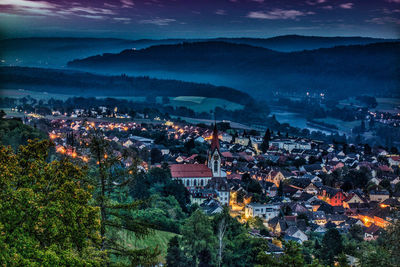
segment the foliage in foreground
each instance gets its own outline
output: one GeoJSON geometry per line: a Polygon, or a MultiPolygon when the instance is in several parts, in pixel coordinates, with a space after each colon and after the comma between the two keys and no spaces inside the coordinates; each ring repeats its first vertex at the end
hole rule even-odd
{"type": "Polygon", "coordinates": [[[92,197],[90,185],[84,183],[84,171],[66,160],[47,162],[48,152],[51,145],[49,141],[33,142],[29,141],[27,146],[21,146],[16,154],[10,147],[0,146],[0,262],[8,266],[100,266],[104,258],[98,247],[100,243],[100,221],[98,209],[88,204],[92,197]]]}

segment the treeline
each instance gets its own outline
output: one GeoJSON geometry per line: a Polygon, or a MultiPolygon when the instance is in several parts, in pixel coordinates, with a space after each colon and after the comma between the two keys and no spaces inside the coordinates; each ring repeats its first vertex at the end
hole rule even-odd
{"type": "Polygon", "coordinates": [[[398,42],[345,46],[287,53],[282,53],[262,48],[223,42],[200,42],[171,45],[161,45],[139,50],[125,50],[118,54],[104,54],[70,62],[68,66],[76,68],[91,69],[103,72],[152,71],[164,71],[175,72],[183,75],[195,72],[203,74],[216,75],[225,79],[225,85],[245,90],[255,96],[265,96],[274,91],[300,92],[304,91],[321,92],[339,96],[344,96],[360,94],[385,94],[389,95],[398,94],[397,87],[398,83],[400,43],[398,42]]]}
{"type": "MultiPolygon", "coordinates": [[[[23,124],[20,119],[5,119],[0,117],[0,144],[7,146],[11,146],[15,150],[21,145],[27,145],[27,140],[32,139],[46,139],[47,135],[43,132],[37,129],[27,125],[23,124]]],[[[0,113],[1,116],[1,110],[0,113]]]]}
{"type": "Polygon", "coordinates": [[[95,74],[84,72],[50,69],[19,67],[0,67],[0,83],[3,88],[17,89],[22,88],[29,90],[52,93],[85,96],[144,96],[199,96],[225,99],[240,104],[246,104],[252,101],[252,98],[247,94],[234,89],[222,86],[215,86],[208,84],[193,83],[174,80],[163,80],[146,77],[132,77],[124,74],[117,76],[108,76],[95,74]]]}

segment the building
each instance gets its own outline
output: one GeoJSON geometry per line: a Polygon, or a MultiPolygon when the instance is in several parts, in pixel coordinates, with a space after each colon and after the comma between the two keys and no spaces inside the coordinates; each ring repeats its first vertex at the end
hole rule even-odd
{"type": "MultiPolygon", "coordinates": [[[[230,190],[226,180],[226,174],[221,170],[222,160],[222,155],[220,151],[220,145],[218,137],[218,131],[215,124],[212,136],[210,149],[208,153],[207,164],[174,164],[170,165],[172,179],[178,180],[190,191],[192,201],[200,204],[205,200],[212,198],[217,199],[222,205],[229,205],[230,190]]],[[[182,158],[182,162],[186,160],[182,158]]]]}
{"type": "Polygon", "coordinates": [[[212,172],[206,165],[200,164],[170,164],[171,176],[173,179],[181,181],[184,186],[189,189],[204,188],[212,178],[212,172]]]}
{"type": "Polygon", "coordinates": [[[220,150],[220,146],[217,127],[216,128],[216,124],[215,123],[212,136],[211,145],[210,149],[208,153],[207,165],[209,169],[211,169],[213,177],[221,177],[221,158],[222,156],[220,150]]]}
{"type": "Polygon", "coordinates": [[[269,220],[278,216],[280,211],[280,206],[275,204],[267,204],[255,203],[251,203],[245,206],[245,214],[246,218],[251,217],[259,217],[268,221],[269,220]]]}

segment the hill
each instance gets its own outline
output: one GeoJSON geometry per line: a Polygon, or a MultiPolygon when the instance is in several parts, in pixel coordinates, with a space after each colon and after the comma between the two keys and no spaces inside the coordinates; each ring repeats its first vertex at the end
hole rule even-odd
{"type": "Polygon", "coordinates": [[[27,90],[79,96],[122,96],[126,97],[131,96],[193,96],[218,98],[228,100],[235,103],[246,104],[252,101],[252,98],[247,94],[231,88],[206,84],[193,83],[171,80],[152,79],[148,77],[132,77],[124,75],[113,76],[109,76],[85,72],[66,70],[20,67],[0,67],[0,83],[3,89],[18,89],[23,88],[27,90]]]}
{"type": "Polygon", "coordinates": [[[212,80],[214,75],[221,79],[220,84],[240,89],[258,97],[264,97],[276,91],[283,91],[302,94],[308,91],[326,93],[337,96],[348,96],[349,92],[353,94],[379,94],[392,95],[398,93],[400,65],[400,42],[392,42],[363,45],[339,46],[335,47],[286,53],[278,52],[268,49],[246,45],[221,42],[200,42],[196,43],[185,43],[173,45],[160,45],[138,50],[125,50],[116,54],[105,54],[72,61],[68,63],[68,67],[91,70],[107,73],[132,73],[139,72],[157,76],[157,72],[164,71],[170,73],[172,78],[186,79],[201,82],[205,80],[212,80]],[[197,74],[199,78],[193,77],[193,72],[197,74]]]}
{"type": "Polygon", "coordinates": [[[135,40],[108,38],[45,38],[45,37],[6,39],[0,40],[1,59],[5,61],[4,64],[18,66],[57,67],[57,68],[65,66],[67,62],[76,58],[82,58],[102,53],[116,53],[126,49],[141,49],[156,45],[167,44],[176,44],[184,42],[197,42],[220,41],[257,46],[283,52],[301,51],[307,49],[329,48],[339,45],[349,45],[364,44],[393,41],[394,40],[360,37],[325,37],[290,35],[286,35],[269,38],[226,38],[204,39],[169,39],[155,40],[147,39],[135,40]]]}
{"type": "Polygon", "coordinates": [[[306,50],[313,50],[321,48],[329,48],[337,46],[350,45],[363,45],[375,43],[400,41],[397,39],[384,39],[380,38],[360,37],[329,37],[313,36],[291,35],[285,35],[269,38],[219,38],[215,40],[230,42],[234,43],[252,45],[270,49],[282,52],[290,52],[306,50]]]}

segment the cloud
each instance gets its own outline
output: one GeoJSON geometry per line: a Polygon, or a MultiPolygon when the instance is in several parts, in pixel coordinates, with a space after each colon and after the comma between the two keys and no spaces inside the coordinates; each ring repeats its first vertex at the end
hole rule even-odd
{"type": "Polygon", "coordinates": [[[134,6],[134,3],[130,0],[121,0],[122,6],[124,8],[130,8],[134,6]]]}
{"type": "Polygon", "coordinates": [[[152,24],[160,26],[166,26],[170,24],[171,23],[176,21],[175,19],[163,18],[156,18],[154,19],[148,19],[139,21],[139,23],[144,24],[152,24]]]}
{"type": "Polygon", "coordinates": [[[352,9],[354,4],[352,3],[342,3],[344,4],[339,5],[340,8],[347,9],[352,9]]]}
{"type": "Polygon", "coordinates": [[[277,20],[278,19],[296,19],[301,16],[303,16],[315,14],[314,12],[304,12],[297,10],[292,10],[274,9],[274,10],[266,12],[261,11],[257,11],[249,12],[247,15],[248,18],[259,19],[277,20]]]}
{"type": "Polygon", "coordinates": [[[367,22],[380,25],[389,24],[395,24],[400,25],[400,19],[392,17],[387,16],[385,17],[376,17],[365,21],[367,22]]]}
{"type": "Polygon", "coordinates": [[[96,14],[111,15],[115,14],[115,12],[109,9],[100,8],[86,7],[76,6],[78,7],[73,7],[66,10],[69,11],[73,13],[79,13],[96,14]]]}
{"type": "Polygon", "coordinates": [[[56,4],[45,1],[41,1],[21,0],[1,0],[0,2],[0,6],[4,6],[15,12],[27,13],[41,15],[54,15],[56,14],[52,11],[58,7],[58,5],[56,4]]]}
{"type": "Polygon", "coordinates": [[[329,5],[325,6],[323,6],[322,9],[326,9],[329,10],[333,9],[333,6],[329,5]]]}
{"type": "Polygon", "coordinates": [[[392,3],[400,3],[400,0],[387,0],[387,2],[392,3]]]}
{"type": "Polygon", "coordinates": [[[226,10],[220,9],[219,9],[215,11],[215,14],[220,15],[227,15],[226,10]]]}
{"type": "Polygon", "coordinates": [[[106,17],[99,15],[78,15],[78,16],[91,19],[103,19],[106,17]]]}
{"type": "Polygon", "coordinates": [[[262,3],[265,1],[263,0],[252,0],[253,2],[262,3]]]}
{"type": "Polygon", "coordinates": [[[305,2],[309,5],[313,5],[311,6],[315,5],[320,4],[327,2],[327,0],[309,0],[311,1],[307,1],[305,2]]]}

